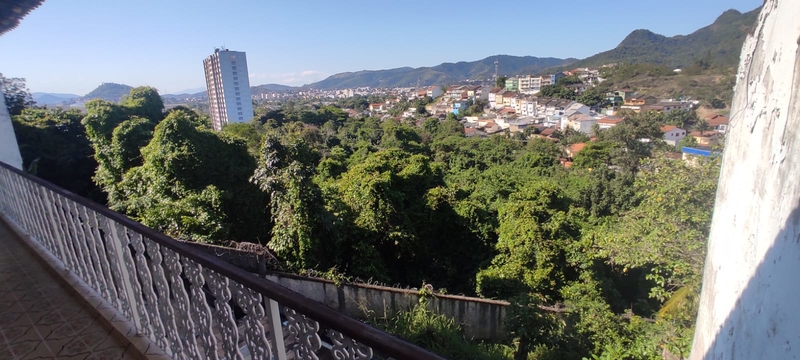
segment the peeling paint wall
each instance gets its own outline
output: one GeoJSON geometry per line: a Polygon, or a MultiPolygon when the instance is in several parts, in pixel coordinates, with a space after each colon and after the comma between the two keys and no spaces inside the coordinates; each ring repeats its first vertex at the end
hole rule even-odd
{"type": "Polygon", "coordinates": [[[18,145],[12,125],[10,116],[7,110],[4,97],[0,95],[0,161],[8,164],[20,169],[22,168],[22,159],[20,154],[18,145]]]}
{"type": "Polygon", "coordinates": [[[691,359],[800,359],[800,213],[800,78],[800,0],[767,0],[764,5],[757,26],[744,44],[731,113],[731,124],[727,138],[708,248],[703,287],[691,359]]]}

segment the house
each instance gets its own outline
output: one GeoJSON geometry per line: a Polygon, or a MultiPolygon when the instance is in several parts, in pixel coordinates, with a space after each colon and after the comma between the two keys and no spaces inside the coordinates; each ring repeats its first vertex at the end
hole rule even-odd
{"type": "Polygon", "coordinates": [[[486,137],[487,133],[481,129],[479,128],[472,127],[468,127],[464,129],[465,137],[486,137]]]}
{"type": "Polygon", "coordinates": [[[426,96],[428,96],[435,99],[440,96],[444,93],[440,86],[432,86],[426,89],[426,96]]]}
{"type": "Polygon", "coordinates": [[[516,103],[517,95],[519,95],[515,92],[506,91],[506,92],[502,94],[502,103],[504,107],[512,107],[516,108],[516,103]]]}
{"type": "Polygon", "coordinates": [[[539,135],[542,137],[548,138],[552,138],[552,135],[555,133],[556,129],[551,127],[549,127],[540,131],[539,135]]]}
{"type": "Polygon", "coordinates": [[[619,104],[623,104],[625,101],[625,99],[635,94],[636,93],[629,89],[623,89],[607,92],[605,96],[607,101],[612,103],[619,104]]]}
{"type": "Polygon", "coordinates": [[[589,107],[583,104],[576,102],[571,102],[564,110],[563,115],[568,116],[568,117],[577,114],[592,115],[589,107]]]}
{"type": "MultiPolygon", "coordinates": [[[[496,109],[497,107],[497,96],[498,94],[502,94],[505,90],[501,88],[493,88],[488,92],[488,97],[489,105],[491,109],[496,109]]],[[[502,104],[502,95],[500,99],[500,104],[502,104]]]]}
{"type": "Polygon", "coordinates": [[[498,113],[502,116],[508,116],[514,114],[516,114],[516,110],[512,107],[507,107],[505,108],[504,108],[498,113]]]}
{"type": "Polygon", "coordinates": [[[519,89],[519,79],[517,78],[508,78],[505,83],[505,87],[506,91],[517,92],[519,89]]]}
{"type": "Polygon", "coordinates": [[[462,101],[457,101],[453,102],[452,109],[452,113],[455,115],[459,115],[459,113],[463,114],[463,112],[467,110],[468,105],[468,101],[462,101]]]}
{"type": "Polygon", "coordinates": [[[598,120],[597,123],[600,129],[608,129],[617,125],[623,121],[624,120],[615,116],[607,116],[598,120]]]}
{"type": "Polygon", "coordinates": [[[721,155],[721,151],[711,149],[707,147],[688,147],[684,146],[681,150],[682,154],[682,158],[685,162],[690,163],[695,163],[698,157],[716,157],[721,155]]]}
{"type": "Polygon", "coordinates": [[[699,132],[697,131],[689,133],[689,137],[690,136],[694,137],[697,142],[699,146],[707,147],[719,144],[720,134],[715,130],[711,130],[709,131],[699,132]]]}
{"type": "Polygon", "coordinates": [[[719,115],[714,115],[706,118],[706,121],[710,127],[719,133],[723,134],[726,133],[729,122],[729,118],[725,116],[719,115]]]}
{"type": "Polygon", "coordinates": [[[518,113],[524,116],[529,116],[534,117],[538,115],[537,108],[537,100],[530,98],[523,98],[519,100],[519,104],[518,113]]]}
{"type": "Polygon", "coordinates": [[[565,149],[568,157],[570,158],[574,158],[586,145],[586,143],[577,143],[569,146],[565,149]]]}
{"type": "Polygon", "coordinates": [[[579,113],[575,114],[567,118],[567,126],[571,128],[576,131],[586,134],[592,134],[592,127],[597,123],[597,119],[591,116],[579,113]]]}
{"type": "Polygon", "coordinates": [[[640,112],[644,106],[649,105],[655,105],[658,100],[654,96],[646,95],[636,94],[626,98],[621,108],[624,109],[628,109],[632,110],[636,112],[640,112]]]}
{"type": "Polygon", "coordinates": [[[402,116],[403,118],[414,117],[414,116],[417,112],[417,108],[415,107],[411,107],[409,108],[403,112],[402,116]]]}
{"type": "MultiPolygon", "coordinates": [[[[519,92],[526,94],[534,95],[540,91],[542,86],[545,81],[543,77],[535,77],[529,75],[523,76],[518,79],[519,85],[518,83],[519,92]]],[[[549,84],[549,79],[547,81],[549,84]]]]}
{"type": "Polygon", "coordinates": [[[589,87],[588,85],[582,83],[578,83],[576,84],[570,84],[565,87],[571,90],[575,93],[575,94],[580,95],[584,93],[589,87]]]}
{"type": "Polygon", "coordinates": [[[445,94],[448,98],[456,100],[459,100],[467,97],[467,93],[466,86],[460,86],[454,85],[449,87],[447,93],[445,94]]]}
{"type": "Polygon", "coordinates": [[[369,105],[369,110],[372,112],[377,112],[381,113],[386,111],[387,109],[387,105],[383,103],[373,103],[369,105]]]}
{"type": "Polygon", "coordinates": [[[673,146],[677,146],[677,145],[686,135],[686,130],[677,127],[672,125],[668,125],[666,126],[662,126],[661,130],[664,134],[664,138],[665,142],[673,146]]]}
{"type": "Polygon", "coordinates": [[[514,120],[508,121],[509,129],[512,132],[524,132],[525,130],[528,126],[532,126],[532,121],[531,121],[527,119],[516,119],[514,120]]]}

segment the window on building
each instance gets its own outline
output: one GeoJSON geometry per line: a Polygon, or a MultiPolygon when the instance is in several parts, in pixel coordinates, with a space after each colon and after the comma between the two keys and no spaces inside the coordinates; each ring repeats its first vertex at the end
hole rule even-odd
{"type": "Polygon", "coordinates": [[[241,101],[240,97],[237,97],[236,99],[237,101],[241,101]]]}
{"type": "Polygon", "coordinates": [[[236,71],[234,70],[237,70],[237,68],[238,67],[234,66],[233,65],[232,70],[236,71]]]}
{"type": "MultiPolygon", "coordinates": [[[[239,117],[240,116],[244,114],[242,112],[238,112],[239,117]]],[[[241,119],[241,118],[240,117],[240,119],[241,119]]]]}
{"type": "Polygon", "coordinates": [[[234,93],[238,96],[241,94],[238,92],[234,93]]]}
{"type": "Polygon", "coordinates": [[[240,111],[243,109],[240,107],[238,107],[237,110],[240,111]]]}
{"type": "Polygon", "coordinates": [[[233,75],[237,75],[237,72],[235,71],[234,70],[233,75]]]}
{"type": "Polygon", "coordinates": [[[239,87],[235,87],[235,91],[239,91],[240,90],[239,87]]]}
{"type": "Polygon", "coordinates": [[[231,62],[233,64],[231,65],[236,65],[236,61],[235,60],[231,62]]]}
{"type": "Polygon", "coordinates": [[[241,106],[241,102],[237,102],[237,106],[241,106]]]}
{"type": "Polygon", "coordinates": [[[238,77],[234,77],[234,81],[238,81],[238,77]]]}

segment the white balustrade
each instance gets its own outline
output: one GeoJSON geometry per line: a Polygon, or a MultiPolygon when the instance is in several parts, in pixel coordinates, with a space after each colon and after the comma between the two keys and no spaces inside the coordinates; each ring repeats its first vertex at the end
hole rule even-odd
{"type": "MultiPolygon", "coordinates": [[[[331,309],[322,307],[298,294],[292,294],[299,300],[282,303],[270,297],[270,291],[279,285],[259,286],[268,281],[240,271],[230,278],[222,273],[232,273],[231,266],[198,253],[184,244],[148,229],[120,215],[0,163],[0,211],[27,231],[31,237],[112,305],[134,325],[139,335],[147,337],[175,359],[344,359],[358,360],[378,358],[408,358],[435,359],[439,357],[345,317],[331,309]],[[376,358],[372,348],[346,335],[347,330],[340,322],[372,331],[372,342],[378,336],[400,351],[376,358]],[[309,306],[330,314],[325,325],[294,308],[309,306]]],[[[285,301],[288,290],[281,288],[282,295],[285,301]]]]}

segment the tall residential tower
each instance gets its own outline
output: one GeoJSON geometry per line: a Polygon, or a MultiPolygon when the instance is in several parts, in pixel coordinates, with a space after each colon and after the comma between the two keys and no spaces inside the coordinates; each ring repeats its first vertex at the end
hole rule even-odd
{"type": "Polygon", "coordinates": [[[253,112],[247,66],[246,54],[242,52],[231,51],[224,49],[215,49],[214,53],[203,61],[204,65],[208,96],[213,128],[218,131],[225,125],[231,122],[244,122],[250,120],[253,116],[253,112]]]}

